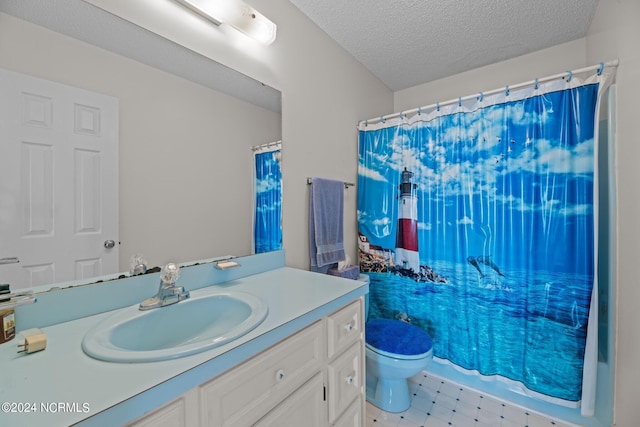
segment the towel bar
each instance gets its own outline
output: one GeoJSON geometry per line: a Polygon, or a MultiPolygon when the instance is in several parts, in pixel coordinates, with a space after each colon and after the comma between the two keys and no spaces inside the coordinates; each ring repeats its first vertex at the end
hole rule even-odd
{"type": "MultiPolygon", "coordinates": [[[[355,185],[354,183],[344,182],[345,189],[352,186],[356,186],[355,185]]],[[[311,177],[307,177],[307,185],[311,185],[312,183],[312,179],[311,177]]]]}

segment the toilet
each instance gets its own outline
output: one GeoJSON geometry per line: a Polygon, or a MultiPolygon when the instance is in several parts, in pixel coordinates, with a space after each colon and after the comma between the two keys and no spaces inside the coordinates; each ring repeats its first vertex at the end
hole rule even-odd
{"type": "MultiPolygon", "coordinates": [[[[376,319],[368,320],[368,293],[365,297],[365,315],[367,319],[365,326],[366,345],[365,349],[366,361],[366,398],[370,403],[387,412],[402,412],[408,409],[410,405],[410,397],[408,379],[425,369],[433,357],[433,343],[429,334],[417,326],[396,319],[376,319]]],[[[361,274],[358,280],[368,283],[370,277],[361,274]]]]}

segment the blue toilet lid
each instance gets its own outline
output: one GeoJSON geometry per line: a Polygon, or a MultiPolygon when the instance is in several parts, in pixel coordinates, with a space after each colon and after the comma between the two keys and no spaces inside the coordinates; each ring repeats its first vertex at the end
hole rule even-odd
{"type": "Polygon", "coordinates": [[[418,355],[426,353],[433,347],[433,341],[429,334],[422,329],[414,325],[399,320],[385,319],[372,319],[366,323],[365,330],[366,343],[375,348],[387,352],[402,355],[418,355]]]}

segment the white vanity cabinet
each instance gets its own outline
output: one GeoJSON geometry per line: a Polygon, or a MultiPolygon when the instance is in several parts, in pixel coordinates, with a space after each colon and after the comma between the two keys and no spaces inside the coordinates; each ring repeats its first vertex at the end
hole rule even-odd
{"type": "Polygon", "coordinates": [[[235,367],[189,391],[160,408],[129,424],[136,427],[155,425],[218,427],[235,426],[239,427],[256,426],[292,427],[311,426],[362,427],[364,418],[364,353],[363,300],[359,298],[235,367]]]}

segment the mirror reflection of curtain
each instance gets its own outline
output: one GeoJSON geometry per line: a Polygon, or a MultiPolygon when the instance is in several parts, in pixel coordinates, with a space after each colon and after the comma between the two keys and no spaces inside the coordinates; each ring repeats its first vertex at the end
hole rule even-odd
{"type": "Polygon", "coordinates": [[[260,253],[278,250],[282,249],[281,203],[282,197],[281,150],[280,142],[253,147],[254,155],[254,170],[255,174],[254,185],[254,253],[260,253]]]}
{"type": "Polygon", "coordinates": [[[608,82],[599,75],[581,80],[576,77],[486,96],[380,123],[360,124],[358,203],[358,217],[361,270],[371,277],[369,318],[405,318],[428,331],[434,339],[434,355],[470,373],[493,376],[527,387],[529,394],[573,408],[591,399],[584,395],[583,370],[595,378],[596,363],[589,363],[591,328],[597,324],[592,306],[592,290],[597,284],[595,273],[597,207],[594,203],[595,163],[598,98],[608,82]]]}

